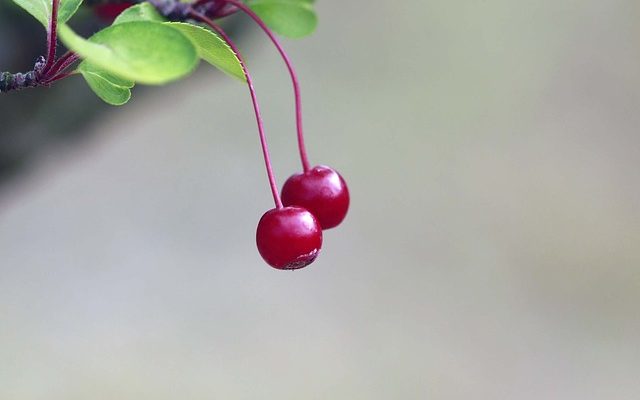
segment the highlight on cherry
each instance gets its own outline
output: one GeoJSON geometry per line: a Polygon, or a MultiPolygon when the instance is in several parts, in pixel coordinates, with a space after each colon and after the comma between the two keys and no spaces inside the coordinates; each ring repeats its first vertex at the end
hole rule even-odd
{"type": "Polygon", "coordinates": [[[41,0],[12,0],[42,24],[46,35],[46,53],[36,59],[32,70],[24,72],[0,72],[0,94],[31,88],[48,87],[75,76],[83,78],[97,96],[110,105],[121,106],[129,101],[135,84],[162,85],[188,77],[202,60],[247,86],[254,111],[269,187],[275,205],[260,218],[256,231],[256,243],[259,253],[267,264],[278,270],[297,270],[314,262],[320,253],[323,241],[323,231],[338,226],[344,220],[349,208],[350,196],[346,181],[335,169],[324,165],[311,166],[305,143],[300,83],[292,62],[278,37],[301,38],[313,33],[318,22],[313,0],[41,0]],[[242,14],[258,26],[280,55],[290,76],[295,104],[296,137],[302,172],[293,172],[280,191],[274,174],[262,116],[252,77],[241,51],[219,24],[222,19],[233,14],[242,14]],[[79,35],[67,24],[81,6],[91,8],[105,23],[105,27],[87,38],[79,35]],[[62,54],[58,51],[60,41],[68,50],[62,54]]]}

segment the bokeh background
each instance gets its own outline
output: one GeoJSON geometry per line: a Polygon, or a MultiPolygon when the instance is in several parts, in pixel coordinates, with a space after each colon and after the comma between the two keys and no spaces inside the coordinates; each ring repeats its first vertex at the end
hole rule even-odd
{"type": "MultiPolygon", "coordinates": [[[[309,268],[288,274],[269,269],[261,260],[254,246],[255,223],[271,204],[246,87],[205,66],[192,78],[166,87],[136,89],[132,103],[120,109],[103,105],[79,82],[66,81],[52,89],[0,96],[2,168],[0,195],[0,398],[8,400],[403,399],[639,399],[640,393],[640,5],[636,0],[487,1],[411,0],[398,2],[317,1],[321,24],[313,38],[285,42],[302,78],[311,159],[334,166],[349,180],[353,202],[349,217],[341,227],[326,233],[322,257],[309,268]]],[[[231,20],[256,77],[279,181],[299,169],[295,153],[293,103],[287,72],[266,39],[241,17],[231,20]]],[[[0,59],[25,70],[42,48],[27,49],[14,32],[19,17],[2,8],[0,59]]],[[[38,44],[41,33],[25,26],[38,44]]]]}

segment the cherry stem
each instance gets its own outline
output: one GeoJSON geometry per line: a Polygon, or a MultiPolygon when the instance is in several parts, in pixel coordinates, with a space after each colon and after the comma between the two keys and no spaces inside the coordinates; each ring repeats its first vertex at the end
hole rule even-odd
{"type": "Polygon", "coordinates": [[[58,12],[60,0],[52,0],[52,5],[51,18],[49,28],[47,34],[47,58],[43,73],[47,74],[49,70],[53,65],[55,60],[57,47],[57,26],[58,12]]]}
{"type": "Polygon", "coordinates": [[[283,206],[279,193],[271,162],[262,118],[257,97],[251,76],[244,60],[238,48],[222,28],[221,28],[213,21],[204,15],[195,11],[190,11],[188,16],[207,25],[223,38],[234,52],[239,60],[245,76],[250,93],[258,127],[259,135],[265,164],[271,190],[276,208],[281,209],[283,206]]]}
{"type": "Polygon", "coordinates": [[[73,73],[73,72],[68,73],[70,72],[64,73],[66,72],[62,72],[50,78],[43,82],[43,85],[49,85],[55,82],[66,78],[74,74],[73,73]]]}
{"type": "Polygon", "coordinates": [[[310,171],[310,166],[304,140],[301,92],[297,75],[290,59],[284,49],[275,35],[268,26],[264,23],[260,17],[242,2],[235,0],[223,0],[241,10],[254,20],[268,36],[279,52],[288,69],[293,84],[295,99],[297,132],[298,146],[302,165],[304,172],[310,171]]]}
{"type": "Polygon", "coordinates": [[[49,71],[48,76],[55,76],[61,72],[63,72],[70,66],[79,59],[78,55],[70,51],[68,51],[56,61],[49,71]]]}

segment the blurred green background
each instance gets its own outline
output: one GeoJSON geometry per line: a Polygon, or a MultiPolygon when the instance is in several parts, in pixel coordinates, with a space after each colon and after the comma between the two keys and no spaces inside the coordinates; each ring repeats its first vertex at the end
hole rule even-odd
{"type": "MultiPolygon", "coordinates": [[[[64,82],[50,90],[2,95],[2,149],[25,149],[0,188],[0,400],[411,399],[640,399],[640,46],[640,3],[634,1],[567,0],[534,2],[521,0],[362,2],[317,1],[322,24],[313,38],[285,43],[301,75],[311,158],[339,169],[351,184],[352,208],[344,226],[326,233],[323,254],[311,268],[289,274],[272,270],[261,261],[254,244],[255,225],[263,212],[272,207],[246,87],[205,66],[189,80],[159,88],[137,90],[130,105],[117,109],[100,104],[80,82],[64,82]],[[28,138],[45,138],[36,146],[24,146],[28,138]]],[[[293,102],[286,70],[267,40],[251,25],[239,19],[243,44],[263,105],[279,182],[299,169],[295,151],[293,102]]],[[[0,48],[11,42],[3,35],[0,48]]]]}

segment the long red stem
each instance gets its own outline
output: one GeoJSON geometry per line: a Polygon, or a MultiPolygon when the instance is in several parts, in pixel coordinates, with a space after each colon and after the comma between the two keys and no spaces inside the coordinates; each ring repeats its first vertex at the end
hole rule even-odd
{"type": "Polygon", "coordinates": [[[58,12],[60,0],[52,0],[52,5],[51,18],[49,28],[47,34],[47,58],[45,66],[43,71],[46,75],[49,70],[53,65],[55,60],[56,55],[57,43],[57,26],[58,12]]]}
{"type": "Polygon", "coordinates": [[[259,135],[265,164],[271,190],[276,208],[284,208],[278,191],[277,184],[274,175],[271,162],[262,118],[257,97],[251,76],[244,60],[239,50],[235,44],[224,31],[211,20],[204,15],[195,11],[191,11],[189,16],[194,19],[199,21],[207,25],[222,37],[236,54],[240,62],[245,75],[250,93],[258,127],[259,135]]]}
{"type": "Polygon", "coordinates": [[[256,22],[268,36],[279,52],[288,69],[293,85],[295,98],[296,114],[297,136],[300,156],[304,172],[309,172],[310,166],[304,140],[301,92],[297,75],[290,59],[284,49],[275,35],[268,26],[264,23],[260,17],[242,2],[235,0],[224,0],[228,3],[233,5],[244,12],[256,22]]]}

